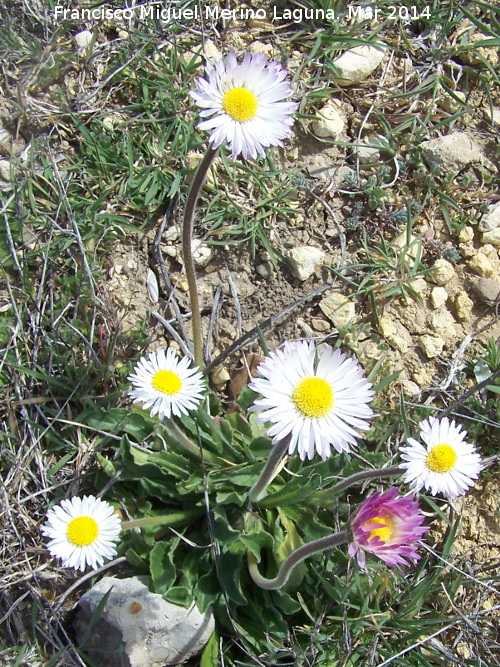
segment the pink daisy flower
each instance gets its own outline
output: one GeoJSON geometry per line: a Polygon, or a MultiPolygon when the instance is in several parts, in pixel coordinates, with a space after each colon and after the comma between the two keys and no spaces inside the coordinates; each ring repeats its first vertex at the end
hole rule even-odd
{"type": "Polygon", "coordinates": [[[424,517],[420,512],[418,504],[412,497],[398,497],[398,491],[397,487],[392,487],[384,493],[376,492],[360,505],[351,523],[352,540],[348,552],[351,557],[357,556],[358,563],[361,568],[365,568],[366,552],[372,553],[391,566],[407,565],[407,561],[417,562],[420,557],[417,553],[415,544],[429,528],[422,525],[424,517]]]}

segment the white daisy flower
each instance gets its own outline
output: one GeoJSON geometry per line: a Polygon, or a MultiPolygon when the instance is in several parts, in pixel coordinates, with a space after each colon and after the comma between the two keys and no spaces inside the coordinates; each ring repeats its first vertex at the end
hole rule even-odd
{"type": "Polygon", "coordinates": [[[401,449],[401,458],[405,461],[401,465],[406,471],[403,476],[405,482],[409,483],[412,490],[419,491],[423,486],[434,495],[441,493],[448,497],[453,498],[465,494],[468,489],[473,486],[481,470],[481,459],[474,446],[464,441],[468,433],[453,421],[432,417],[419,423],[420,437],[425,443],[425,447],[413,438],[408,438],[409,447],[401,449]]]}
{"type": "Polygon", "coordinates": [[[265,156],[265,146],[282,146],[282,140],[290,135],[294,120],[291,116],[298,103],[282,101],[294,92],[286,80],[287,72],[275,61],[268,62],[264,54],[260,53],[252,56],[247,52],[241,64],[238,64],[235,54],[230,52],[225,62],[221,61],[206,67],[207,79],[199,78],[196,82],[196,90],[190,93],[196,104],[203,109],[200,113],[202,118],[208,118],[198,125],[198,129],[211,131],[210,142],[215,150],[225,141],[231,147],[233,161],[240,152],[246,160],[249,156],[255,159],[257,155],[265,156]]]}
{"type": "Polygon", "coordinates": [[[348,451],[359,435],[358,430],[370,429],[369,419],[374,415],[369,405],[374,393],[371,383],[366,380],[358,363],[338,350],[334,351],[331,347],[321,350],[317,361],[314,343],[303,342],[286,342],[283,349],[271,353],[257,370],[263,377],[252,380],[249,385],[252,390],[261,394],[264,398],[256,400],[250,411],[264,410],[257,418],[258,422],[273,422],[267,433],[273,437],[273,445],[290,435],[289,455],[297,448],[301,460],[313,458],[315,451],[325,460],[330,454],[332,445],[337,452],[348,451]]]}
{"type": "Polygon", "coordinates": [[[190,360],[186,357],[179,359],[178,355],[170,348],[166,350],[161,349],[153,352],[146,358],[141,358],[136,367],[134,374],[130,375],[127,379],[136,387],[128,393],[134,399],[134,403],[143,402],[143,409],[151,408],[150,416],[158,415],[160,419],[166,418],[170,419],[171,415],[179,416],[197,408],[205,390],[202,373],[198,371],[197,367],[190,368],[190,360]]]}
{"type": "Polygon", "coordinates": [[[115,510],[110,504],[91,495],[81,498],[75,497],[70,500],[66,499],[48,511],[47,520],[42,529],[42,534],[51,539],[47,547],[52,556],[61,559],[63,566],[83,571],[87,565],[95,569],[103,564],[105,560],[113,558],[116,554],[115,544],[118,540],[121,529],[121,521],[115,510]]]}

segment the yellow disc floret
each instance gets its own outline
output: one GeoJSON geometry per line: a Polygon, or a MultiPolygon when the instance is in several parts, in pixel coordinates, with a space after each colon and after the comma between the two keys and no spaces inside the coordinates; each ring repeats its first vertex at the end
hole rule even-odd
{"type": "Polygon", "coordinates": [[[454,466],[457,460],[457,456],[455,451],[449,444],[438,444],[432,448],[427,457],[426,462],[427,468],[434,472],[443,473],[450,471],[454,466]]]}
{"type": "Polygon", "coordinates": [[[393,531],[393,525],[392,521],[390,517],[377,516],[362,524],[365,526],[371,524],[381,524],[381,527],[370,530],[370,536],[367,538],[369,543],[375,536],[379,537],[382,543],[385,544],[388,542],[393,531]]]}
{"type": "Polygon", "coordinates": [[[67,539],[74,545],[80,547],[91,545],[96,539],[98,537],[99,531],[97,523],[93,518],[86,516],[81,516],[71,520],[67,527],[67,539]]]}
{"type": "Polygon", "coordinates": [[[249,89],[242,87],[238,87],[230,90],[224,94],[222,101],[222,105],[225,112],[233,119],[240,122],[244,122],[253,119],[257,112],[258,104],[256,96],[249,89]]]}
{"type": "Polygon", "coordinates": [[[334,393],[330,385],[326,380],[316,377],[309,377],[300,381],[295,388],[292,394],[292,400],[299,411],[305,416],[311,418],[316,418],[323,417],[330,412],[334,404],[334,393]]]}
{"type": "Polygon", "coordinates": [[[165,394],[173,395],[179,392],[182,387],[182,382],[178,375],[170,371],[165,370],[156,371],[152,381],[152,386],[157,390],[165,394]]]}

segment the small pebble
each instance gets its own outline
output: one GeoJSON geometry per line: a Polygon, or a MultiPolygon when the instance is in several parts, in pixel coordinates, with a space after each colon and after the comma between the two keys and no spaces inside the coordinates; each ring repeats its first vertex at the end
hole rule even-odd
{"type": "Polygon", "coordinates": [[[474,231],[472,227],[464,227],[460,232],[458,238],[459,243],[468,243],[472,241],[474,237],[474,231]]]}
{"type": "Polygon", "coordinates": [[[457,316],[460,320],[465,321],[469,320],[471,316],[471,312],[474,304],[465,291],[461,291],[456,295],[455,300],[455,311],[457,316]]]}
{"type": "Polygon", "coordinates": [[[478,225],[478,230],[482,232],[487,232],[492,230],[500,226],[500,202],[498,202],[494,205],[489,207],[489,209],[485,216],[481,219],[478,225]]]}
{"type": "Polygon", "coordinates": [[[450,282],[455,276],[455,271],[453,265],[449,262],[442,258],[438,258],[435,262],[432,268],[433,270],[430,275],[431,280],[435,282],[437,285],[442,286],[450,282]]]}
{"type": "Polygon", "coordinates": [[[321,333],[325,333],[331,330],[331,325],[326,320],[319,318],[313,318],[311,321],[311,325],[314,330],[321,333]]]}
{"type": "Polygon", "coordinates": [[[444,287],[437,286],[432,289],[430,297],[431,304],[434,309],[438,309],[445,304],[448,298],[448,293],[444,287]]]}
{"type": "Polygon", "coordinates": [[[467,262],[467,266],[475,273],[482,277],[487,278],[491,278],[494,274],[494,269],[492,264],[486,255],[482,253],[478,253],[467,262]]]}
{"type": "Polygon", "coordinates": [[[496,280],[489,278],[481,278],[474,284],[473,288],[476,293],[482,301],[488,304],[493,304],[497,299],[500,293],[500,284],[496,280]]]}
{"type": "Polygon", "coordinates": [[[425,334],[420,338],[419,345],[422,350],[429,360],[440,355],[444,347],[445,343],[444,339],[437,335],[433,335],[425,334]]]}

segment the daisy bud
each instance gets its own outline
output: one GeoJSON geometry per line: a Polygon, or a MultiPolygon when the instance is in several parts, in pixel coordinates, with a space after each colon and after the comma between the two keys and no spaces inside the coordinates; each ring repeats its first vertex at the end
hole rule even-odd
{"type": "Polygon", "coordinates": [[[351,557],[357,556],[358,563],[361,568],[365,568],[366,553],[372,553],[390,566],[406,565],[408,561],[416,562],[420,557],[417,553],[415,544],[429,528],[422,525],[424,517],[420,512],[418,503],[410,497],[398,497],[398,491],[397,487],[392,487],[384,493],[376,492],[360,505],[351,523],[352,540],[348,552],[351,557]]]}

